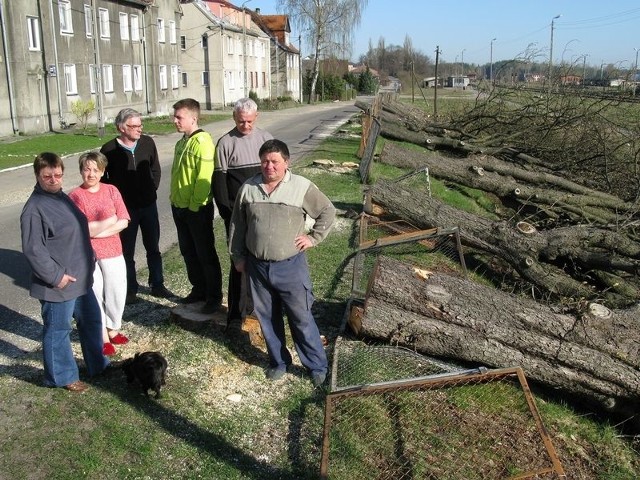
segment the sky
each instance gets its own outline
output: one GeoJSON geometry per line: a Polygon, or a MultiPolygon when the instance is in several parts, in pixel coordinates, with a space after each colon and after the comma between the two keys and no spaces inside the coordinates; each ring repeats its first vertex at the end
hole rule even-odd
{"type": "MultiPolygon", "coordinates": [[[[598,66],[612,64],[621,69],[635,69],[637,53],[640,49],[640,2],[636,0],[462,0],[453,1],[397,0],[368,0],[360,25],[355,29],[352,62],[367,52],[370,40],[375,48],[380,38],[384,38],[385,45],[403,46],[406,36],[410,37],[414,48],[434,60],[436,47],[440,47],[440,62],[460,62],[480,64],[524,57],[525,52],[535,53],[537,62],[548,62],[550,49],[553,63],[568,62],[581,64],[585,57],[587,65],[598,66]],[[550,48],[552,19],[553,23],[553,49],[550,48]]],[[[262,14],[286,13],[277,10],[278,0],[248,0],[245,5],[251,9],[260,8],[262,14]]],[[[293,25],[292,38],[297,47],[298,33],[293,25]]]]}

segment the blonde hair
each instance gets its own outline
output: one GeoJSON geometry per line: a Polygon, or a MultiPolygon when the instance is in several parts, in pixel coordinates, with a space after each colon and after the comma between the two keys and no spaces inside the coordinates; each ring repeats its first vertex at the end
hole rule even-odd
{"type": "Polygon", "coordinates": [[[105,155],[98,151],[91,151],[83,154],[79,157],[79,168],[81,172],[89,161],[95,161],[97,166],[100,171],[104,172],[108,163],[108,161],[105,155]]]}

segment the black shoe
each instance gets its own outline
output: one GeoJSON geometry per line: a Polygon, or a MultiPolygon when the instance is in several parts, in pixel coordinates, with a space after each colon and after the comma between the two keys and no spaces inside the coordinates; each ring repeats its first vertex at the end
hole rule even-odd
{"type": "Polygon", "coordinates": [[[125,303],[126,305],[133,304],[137,303],[139,300],[137,296],[137,292],[130,291],[132,292],[128,292],[126,296],[125,303]]]}
{"type": "Polygon", "coordinates": [[[194,303],[205,300],[205,296],[203,295],[196,294],[192,292],[185,297],[179,300],[179,303],[185,304],[189,304],[194,303]]]}
{"type": "Polygon", "coordinates": [[[221,302],[217,301],[209,300],[208,299],[202,308],[201,306],[200,313],[207,314],[211,314],[215,313],[219,310],[221,306],[221,302]]]}
{"type": "Polygon", "coordinates": [[[151,295],[154,297],[159,298],[163,298],[167,299],[176,297],[176,295],[169,290],[162,284],[158,285],[156,285],[151,287],[151,295]]]}
{"type": "Polygon", "coordinates": [[[226,326],[226,330],[230,330],[232,328],[241,328],[242,326],[242,322],[243,322],[242,318],[238,317],[239,318],[227,318],[226,326]]]}
{"type": "Polygon", "coordinates": [[[319,387],[325,382],[326,378],[326,373],[319,372],[315,372],[313,373],[312,374],[312,383],[315,388],[319,387]]]}
{"type": "Polygon", "coordinates": [[[274,381],[278,380],[282,378],[286,372],[286,368],[280,367],[274,367],[266,369],[265,374],[266,378],[270,380],[274,381]]]}

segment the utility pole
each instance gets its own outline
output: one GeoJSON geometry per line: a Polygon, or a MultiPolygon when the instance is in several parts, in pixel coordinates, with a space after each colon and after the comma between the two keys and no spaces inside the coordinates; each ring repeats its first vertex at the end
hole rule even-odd
{"type": "Polygon", "coordinates": [[[102,68],[100,57],[99,42],[99,26],[97,20],[97,12],[95,6],[95,0],[91,0],[92,17],[93,25],[93,37],[95,84],[96,92],[96,106],[97,128],[97,133],[99,137],[103,137],[105,133],[103,106],[103,100],[102,93],[103,89],[102,68]]]}
{"type": "Polygon", "coordinates": [[[412,99],[412,103],[415,103],[414,88],[415,79],[414,66],[414,61],[411,61],[411,85],[412,99]]]}
{"type": "Polygon", "coordinates": [[[633,49],[636,53],[635,58],[635,62],[633,84],[633,94],[635,98],[636,91],[636,87],[638,79],[638,54],[640,50],[640,49],[636,48],[633,49]]]}
{"type": "Polygon", "coordinates": [[[243,67],[244,89],[244,95],[245,99],[248,95],[247,74],[247,40],[246,29],[247,31],[246,24],[246,12],[245,5],[252,0],[246,0],[241,4],[243,19],[243,67]]]}
{"type": "Polygon", "coordinates": [[[559,15],[554,16],[551,22],[551,35],[550,40],[549,63],[548,73],[549,81],[549,93],[551,93],[552,77],[552,69],[553,47],[553,43],[554,25],[555,19],[557,19],[561,17],[560,13],[559,15]]]}
{"type": "Polygon", "coordinates": [[[463,49],[461,53],[461,77],[463,91],[465,89],[464,74],[464,53],[466,49],[463,49]]]}
{"type": "Polygon", "coordinates": [[[490,81],[493,85],[493,43],[497,38],[494,37],[491,41],[490,44],[490,81]]]}
{"type": "Polygon", "coordinates": [[[303,82],[302,61],[302,57],[301,38],[301,34],[299,34],[299,59],[298,63],[299,69],[299,100],[302,105],[303,102],[303,82]]]}
{"type": "Polygon", "coordinates": [[[437,46],[436,49],[435,73],[434,97],[434,119],[437,118],[437,100],[438,80],[438,68],[439,56],[440,52],[439,50],[439,46],[437,46]]]}

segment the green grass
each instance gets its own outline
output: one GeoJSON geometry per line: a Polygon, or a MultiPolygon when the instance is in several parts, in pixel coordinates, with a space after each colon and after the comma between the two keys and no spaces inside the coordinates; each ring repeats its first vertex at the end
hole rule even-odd
{"type": "MultiPolygon", "coordinates": [[[[41,135],[13,137],[6,138],[0,141],[0,170],[32,163],[35,156],[43,151],[52,151],[62,156],[73,154],[101,147],[105,142],[117,135],[114,124],[107,124],[105,128],[105,133],[103,137],[98,137],[96,125],[89,125],[84,132],[77,127],[72,130],[41,135]]],[[[175,127],[170,116],[147,118],[143,119],[144,133],[150,135],[160,135],[175,132],[175,127]]],[[[223,114],[213,114],[201,116],[201,124],[230,119],[231,113],[225,113],[223,114]]]]}

